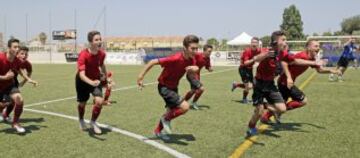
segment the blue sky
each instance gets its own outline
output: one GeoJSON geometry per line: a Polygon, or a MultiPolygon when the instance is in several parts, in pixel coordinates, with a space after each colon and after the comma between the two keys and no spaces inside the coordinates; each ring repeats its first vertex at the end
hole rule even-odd
{"type": "Polygon", "coordinates": [[[343,19],[351,16],[360,14],[360,0],[354,0],[259,0],[167,0],[14,0],[10,1],[6,0],[1,0],[0,19],[0,32],[5,32],[5,20],[6,22],[6,38],[12,35],[23,40],[26,38],[26,15],[28,15],[28,38],[33,37],[42,31],[49,34],[49,13],[51,13],[51,30],[74,29],[74,13],[76,8],[77,18],[77,25],[79,41],[84,42],[86,38],[86,32],[90,30],[96,29],[104,32],[103,18],[100,18],[98,25],[95,26],[97,20],[105,5],[106,7],[106,35],[117,36],[122,36],[143,35],[147,36],[156,35],[178,35],[195,34],[204,38],[214,37],[219,38],[232,38],[244,31],[254,36],[262,36],[270,34],[273,31],[279,29],[282,19],[282,15],[284,8],[294,3],[301,13],[304,24],[304,33],[309,34],[316,32],[321,33],[327,31],[335,31],[340,30],[340,24],[343,19]]]}

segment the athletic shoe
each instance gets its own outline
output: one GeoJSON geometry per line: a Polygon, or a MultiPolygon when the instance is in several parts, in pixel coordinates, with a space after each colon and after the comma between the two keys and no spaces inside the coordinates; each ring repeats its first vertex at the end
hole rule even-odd
{"type": "Polygon", "coordinates": [[[236,88],[236,83],[235,80],[232,84],[231,91],[233,92],[237,87],[236,88]]]}
{"type": "Polygon", "coordinates": [[[16,123],[17,124],[13,124],[12,127],[19,133],[25,133],[25,130],[20,124],[16,123]]]}
{"type": "Polygon", "coordinates": [[[91,128],[93,128],[93,130],[95,133],[96,134],[101,134],[102,132],[100,128],[96,123],[97,122],[91,121],[90,124],[91,128]]]}
{"type": "Polygon", "coordinates": [[[84,131],[88,129],[87,128],[86,124],[84,120],[79,120],[80,125],[80,129],[84,131]]]}
{"type": "Polygon", "coordinates": [[[258,134],[258,132],[256,128],[249,128],[247,132],[246,133],[246,137],[249,138],[250,137],[258,134]]]}
{"type": "Polygon", "coordinates": [[[166,134],[171,134],[172,132],[171,133],[171,128],[170,121],[165,120],[165,118],[163,117],[161,117],[160,120],[163,126],[163,130],[164,130],[166,134]]]}
{"type": "Polygon", "coordinates": [[[196,102],[193,102],[191,105],[191,107],[195,110],[199,110],[200,109],[196,102]]]}

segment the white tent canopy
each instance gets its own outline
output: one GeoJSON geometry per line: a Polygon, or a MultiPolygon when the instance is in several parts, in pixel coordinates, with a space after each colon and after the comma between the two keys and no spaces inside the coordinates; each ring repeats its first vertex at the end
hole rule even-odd
{"type": "Polygon", "coordinates": [[[251,42],[252,36],[251,36],[245,32],[242,32],[242,33],[233,39],[227,42],[228,45],[249,45],[251,42]]]}

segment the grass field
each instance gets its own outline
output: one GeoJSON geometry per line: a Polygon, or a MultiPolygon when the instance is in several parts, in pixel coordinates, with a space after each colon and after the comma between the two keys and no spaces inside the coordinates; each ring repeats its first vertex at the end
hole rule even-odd
{"type": "MultiPolygon", "coordinates": [[[[196,111],[192,110],[172,122],[173,130],[175,134],[171,135],[171,140],[166,142],[160,140],[142,141],[123,134],[117,130],[103,129],[103,135],[95,135],[91,132],[80,131],[78,121],[71,119],[77,117],[74,80],[76,70],[74,65],[34,65],[34,72],[33,77],[41,84],[37,89],[28,84],[21,90],[25,101],[25,110],[21,119],[22,125],[27,129],[27,133],[23,135],[16,134],[9,124],[0,123],[0,146],[1,158],[32,157],[40,158],[45,157],[59,158],[68,157],[174,157],[170,153],[150,145],[158,143],[161,147],[169,147],[173,150],[191,157],[228,157],[243,142],[248,121],[253,111],[253,107],[249,104],[239,104],[242,94],[239,89],[232,93],[229,88],[233,80],[240,80],[236,67],[215,67],[214,73],[202,72],[206,75],[201,78],[207,90],[199,101],[202,110],[196,111]]],[[[304,90],[310,102],[306,107],[289,112],[282,117],[283,124],[278,129],[269,129],[257,138],[257,142],[244,153],[243,157],[358,157],[360,153],[360,130],[358,118],[360,114],[360,91],[360,70],[350,69],[345,76],[346,81],[342,83],[327,82],[327,75],[317,75],[304,90]]],[[[112,93],[111,99],[118,102],[111,106],[104,107],[98,121],[114,128],[128,131],[140,136],[151,137],[154,128],[159,118],[164,111],[164,102],[157,92],[156,79],[161,70],[158,66],[145,77],[145,83],[153,83],[146,86],[143,91],[139,91],[135,88],[136,78],[143,66],[108,66],[109,70],[113,71],[117,90],[112,93]]],[[[182,80],[180,86],[180,93],[183,94],[190,88],[186,80],[182,80]]],[[[310,70],[297,80],[297,85],[301,84],[310,74],[314,70],[310,70]]],[[[85,118],[90,119],[91,107],[89,103],[85,118]]]]}

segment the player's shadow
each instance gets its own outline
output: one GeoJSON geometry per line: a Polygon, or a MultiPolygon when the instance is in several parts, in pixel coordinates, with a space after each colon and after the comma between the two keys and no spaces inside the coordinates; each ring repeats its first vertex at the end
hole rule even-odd
{"type": "Polygon", "coordinates": [[[164,142],[164,143],[173,144],[184,145],[184,146],[188,145],[188,142],[193,141],[197,140],[196,139],[192,134],[170,134],[166,135],[171,139],[166,140],[168,139],[163,139],[156,137],[150,137],[147,139],[154,140],[160,140],[164,142]]]}
{"type": "MultiPolygon", "coordinates": [[[[21,124],[23,124],[23,128],[25,128],[25,132],[23,133],[19,133],[13,128],[8,128],[1,130],[0,131],[8,134],[16,134],[22,136],[32,133],[34,131],[40,130],[40,128],[47,128],[47,126],[37,125],[27,125],[25,124],[32,123],[41,123],[45,121],[44,118],[21,118],[20,121],[21,124]]],[[[4,122],[4,123],[9,125],[10,127],[12,124],[12,122],[4,122]]]]}
{"type": "Polygon", "coordinates": [[[8,128],[1,130],[0,129],[0,133],[3,132],[7,134],[15,134],[21,136],[25,136],[25,135],[33,133],[35,131],[37,131],[41,129],[42,128],[47,128],[47,126],[37,125],[29,125],[27,126],[23,126],[24,129],[25,127],[25,132],[23,133],[19,133],[13,128],[8,128]]]}
{"type": "Polygon", "coordinates": [[[252,105],[250,104],[253,102],[249,101],[246,103],[243,102],[243,100],[233,100],[231,101],[235,102],[245,105],[252,105]]]}
{"type": "Polygon", "coordinates": [[[209,110],[211,107],[207,105],[198,105],[200,111],[201,110],[209,110]]]}
{"type": "Polygon", "coordinates": [[[280,124],[271,124],[270,128],[264,131],[262,134],[265,135],[277,138],[280,138],[281,136],[275,133],[278,132],[283,131],[300,132],[305,133],[309,133],[310,131],[301,129],[304,126],[310,126],[319,129],[327,129],[324,127],[309,123],[282,123],[280,124]]]}
{"type": "Polygon", "coordinates": [[[97,134],[93,131],[94,130],[90,128],[86,129],[86,132],[88,132],[88,134],[90,137],[100,141],[105,141],[106,139],[101,137],[101,136],[106,135],[110,132],[111,132],[111,130],[107,128],[104,128],[100,127],[102,132],[101,134],[97,134]]]}

